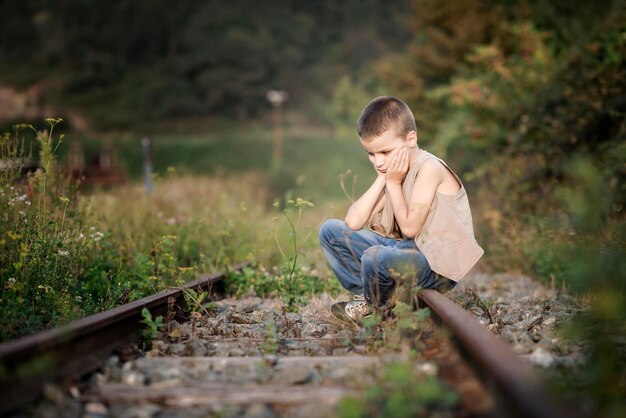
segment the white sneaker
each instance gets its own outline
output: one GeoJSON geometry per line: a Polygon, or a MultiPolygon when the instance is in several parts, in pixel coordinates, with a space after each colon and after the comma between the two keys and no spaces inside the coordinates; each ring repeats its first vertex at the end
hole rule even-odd
{"type": "Polygon", "coordinates": [[[334,316],[340,319],[358,323],[364,318],[372,314],[371,306],[366,302],[363,295],[354,295],[352,301],[346,302],[341,302],[333,304],[331,308],[331,311],[334,316]]]}

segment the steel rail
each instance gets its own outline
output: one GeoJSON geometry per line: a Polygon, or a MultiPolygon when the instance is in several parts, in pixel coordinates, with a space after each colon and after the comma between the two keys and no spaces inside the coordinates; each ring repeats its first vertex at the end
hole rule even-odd
{"type": "Polygon", "coordinates": [[[570,411],[547,396],[538,377],[529,364],[520,359],[506,342],[482,326],[471,314],[439,292],[429,289],[422,289],[417,296],[430,308],[435,318],[450,329],[463,356],[468,357],[478,376],[489,390],[499,395],[496,399],[498,411],[506,416],[525,418],[575,418],[581,416],[576,412],[570,411]]]}
{"type": "MultiPolygon", "coordinates": [[[[223,296],[225,292],[224,276],[228,273],[220,272],[198,278],[177,288],[172,288],[127,304],[74,321],[67,325],[5,343],[0,344],[0,416],[27,404],[39,396],[46,382],[76,379],[96,369],[115,351],[139,339],[139,331],[143,328],[141,312],[143,308],[149,309],[153,317],[167,314],[169,298],[174,298],[173,306],[177,318],[182,318],[185,307],[184,290],[192,289],[198,292],[207,291],[214,298],[223,296]]],[[[249,263],[244,263],[232,267],[234,271],[240,270],[249,263]]]]}

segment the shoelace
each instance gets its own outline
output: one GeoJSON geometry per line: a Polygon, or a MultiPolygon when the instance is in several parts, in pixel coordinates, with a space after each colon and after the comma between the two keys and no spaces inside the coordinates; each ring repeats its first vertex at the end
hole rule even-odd
{"type": "Polygon", "coordinates": [[[368,303],[364,300],[354,300],[348,303],[345,307],[346,312],[351,318],[356,319],[368,314],[371,313],[371,309],[368,303]]]}
{"type": "Polygon", "coordinates": [[[354,294],[353,297],[353,301],[365,301],[364,295],[362,294],[354,294]]]}

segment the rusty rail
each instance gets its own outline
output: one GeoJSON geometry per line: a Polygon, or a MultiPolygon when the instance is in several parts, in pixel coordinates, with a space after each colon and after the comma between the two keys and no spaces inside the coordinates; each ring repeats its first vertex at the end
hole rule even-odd
{"type": "Polygon", "coordinates": [[[479,324],[477,320],[465,310],[445,296],[435,290],[425,289],[419,292],[418,296],[431,310],[435,318],[450,329],[462,354],[469,359],[479,377],[488,388],[499,395],[497,408],[502,416],[526,418],[579,418],[579,413],[567,410],[548,397],[539,380],[530,365],[521,360],[505,342],[479,324]]]}
{"type": "MultiPolygon", "coordinates": [[[[88,316],[67,325],[5,343],[0,345],[0,416],[32,401],[40,395],[45,382],[72,379],[76,379],[101,366],[102,362],[115,351],[139,339],[139,331],[143,328],[141,312],[143,308],[149,309],[153,317],[167,314],[168,298],[174,298],[174,308],[177,318],[181,318],[185,304],[183,288],[197,291],[207,290],[214,298],[223,296],[225,291],[224,278],[226,273],[220,272],[211,275],[200,277],[178,288],[169,289],[113,309],[88,316]]],[[[240,270],[248,263],[235,266],[232,270],[240,270]]]]}
{"type": "MultiPolygon", "coordinates": [[[[111,310],[92,315],[64,326],[0,345],[0,417],[36,399],[40,394],[46,381],[74,380],[96,369],[116,350],[138,340],[141,328],[141,311],[144,307],[149,309],[153,316],[167,314],[168,299],[174,298],[175,313],[180,317],[184,308],[184,294],[179,288],[167,290],[111,310]]],[[[520,359],[505,342],[484,328],[466,311],[443,295],[433,290],[421,290],[418,295],[421,301],[431,308],[434,318],[449,328],[462,354],[470,359],[470,363],[489,390],[501,396],[496,396],[498,416],[533,418],[577,418],[579,414],[565,409],[547,396],[537,376],[529,365],[520,359]]],[[[224,273],[216,273],[185,284],[181,288],[209,291],[214,298],[224,294],[224,273]]],[[[234,266],[234,270],[241,270],[246,264],[234,266]]]]}

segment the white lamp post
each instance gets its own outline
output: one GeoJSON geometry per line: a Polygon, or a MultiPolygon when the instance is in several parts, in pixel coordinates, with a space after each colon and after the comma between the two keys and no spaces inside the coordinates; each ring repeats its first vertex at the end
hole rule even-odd
{"type": "Polygon", "coordinates": [[[283,112],[282,104],[287,101],[289,96],[287,92],[282,90],[269,90],[266,94],[267,99],[273,107],[273,115],[274,135],[273,142],[272,163],[272,167],[274,170],[278,170],[282,164],[283,150],[283,136],[282,132],[283,112]]]}

